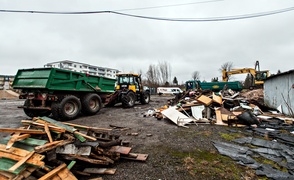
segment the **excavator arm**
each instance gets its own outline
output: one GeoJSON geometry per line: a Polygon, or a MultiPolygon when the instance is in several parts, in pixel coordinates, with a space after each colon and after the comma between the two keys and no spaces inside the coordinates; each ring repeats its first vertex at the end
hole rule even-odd
{"type": "Polygon", "coordinates": [[[249,73],[253,75],[254,78],[256,76],[256,72],[255,69],[251,68],[243,68],[241,69],[233,69],[230,71],[226,71],[224,68],[222,71],[222,80],[225,82],[227,82],[229,78],[230,75],[239,74],[246,74],[244,73],[248,74],[249,73]]]}

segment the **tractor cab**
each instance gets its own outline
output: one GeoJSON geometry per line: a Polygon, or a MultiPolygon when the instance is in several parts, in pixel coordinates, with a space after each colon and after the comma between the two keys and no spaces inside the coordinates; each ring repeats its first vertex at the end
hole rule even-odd
{"type": "Polygon", "coordinates": [[[134,93],[138,92],[142,92],[143,91],[141,81],[141,76],[137,74],[117,74],[117,79],[116,90],[120,90],[125,92],[130,90],[134,92],[134,93]]]}
{"type": "Polygon", "coordinates": [[[115,89],[115,93],[111,96],[107,105],[112,106],[120,102],[122,103],[123,107],[132,107],[134,106],[136,101],[138,101],[142,104],[148,104],[150,100],[150,92],[148,88],[147,89],[142,85],[141,76],[138,74],[130,73],[126,73],[128,74],[117,74],[117,80],[115,89]]]}

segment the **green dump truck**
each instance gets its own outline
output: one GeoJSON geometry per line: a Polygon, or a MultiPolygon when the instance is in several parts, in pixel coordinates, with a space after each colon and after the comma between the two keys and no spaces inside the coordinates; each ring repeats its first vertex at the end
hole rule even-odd
{"type": "Polygon", "coordinates": [[[224,88],[225,84],[229,90],[230,89],[237,91],[241,91],[242,90],[242,86],[239,81],[227,82],[203,82],[196,80],[188,80],[190,81],[186,81],[185,85],[186,87],[186,91],[191,89],[192,90],[200,89],[205,90],[211,90],[216,92],[222,90],[224,88]]]}
{"type": "Polygon", "coordinates": [[[93,115],[100,111],[103,104],[114,91],[115,84],[116,80],[104,77],[96,76],[78,72],[54,68],[35,68],[31,69],[19,69],[11,86],[15,89],[21,89],[19,99],[26,99],[23,106],[20,107],[24,109],[25,114],[31,117],[42,116],[47,116],[52,113],[54,119],[63,121],[75,119],[81,111],[84,115],[93,115]]]}

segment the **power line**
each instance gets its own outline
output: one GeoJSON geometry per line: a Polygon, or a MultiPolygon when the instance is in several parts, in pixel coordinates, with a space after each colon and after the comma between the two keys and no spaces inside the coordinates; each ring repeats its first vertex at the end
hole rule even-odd
{"type": "Polygon", "coordinates": [[[111,13],[121,15],[139,18],[149,19],[156,20],[172,21],[187,22],[202,22],[217,21],[221,21],[238,20],[245,19],[254,18],[271,15],[278,14],[294,10],[294,7],[289,7],[291,8],[287,8],[273,11],[259,13],[242,15],[234,16],[217,17],[207,18],[165,18],[153,17],[136,15],[123,13],[117,12],[112,11],[111,13]]]}
{"type": "Polygon", "coordinates": [[[223,0],[206,0],[208,1],[193,2],[189,3],[175,4],[169,5],[155,6],[149,7],[137,8],[123,9],[113,10],[116,11],[121,11],[119,12],[126,11],[140,10],[153,9],[160,8],[173,7],[184,6],[188,5],[199,4],[209,3],[221,1],[225,1],[223,0]]]}
{"type": "Polygon", "coordinates": [[[283,13],[287,12],[292,11],[294,10],[294,7],[290,7],[288,8],[272,11],[258,13],[233,16],[216,17],[206,18],[164,18],[158,17],[144,16],[132,14],[117,12],[119,11],[89,11],[73,12],[69,12],[39,11],[18,10],[0,10],[0,12],[5,13],[25,13],[46,14],[64,14],[70,15],[87,14],[98,14],[107,13],[125,16],[137,18],[147,19],[154,20],[168,21],[187,22],[202,22],[221,21],[236,20],[254,18],[271,15],[283,13]]]}

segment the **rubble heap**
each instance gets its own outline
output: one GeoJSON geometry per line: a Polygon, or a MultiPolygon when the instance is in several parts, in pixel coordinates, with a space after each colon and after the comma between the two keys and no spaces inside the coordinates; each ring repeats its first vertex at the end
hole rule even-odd
{"type": "MultiPolygon", "coordinates": [[[[179,126],[184,126],[189,124],[206,123],[229,126],[260,126],[262,121],[266,121],[271,118],[275,118],[276,115],[264,111],[266,108],[263,103],[263,90],[259,89],[245,92],[237,92],[227,89],[228,90],[223,90],[218,93],[208,90],[187,91],[183,96],[173,98],[168,100],[168,104],[164,107],[160,108],[154,110],[152,115],[158,119],[167,118],[169,119],[179,126]]],[[[293,119],[282,115],[278,116],[285,119],[285,123],[293,124],[293,119]]],[[[150,110],[147,114],[150,116],[150,110]]]]}
{"type": "Polygon", "coordinates": [[[72,180],[77,179],[74,175],[80,175],[89,176],[93,174],[114,174],[116,169],[108,167],[116,162],[120,159],[125,159],[141,161],[146,161],[148,154],[131,153],[131,147],[121,146],[122,142],[119,131],[112,129],[89,127],[76,124],[66,123],[62,123],[47,117],[39,117],[32,120],[21,120],[24,126],[16,129],[6,128],[0,128],[0,132],[13,133],[0,141],[0,179],[17,179],[19,180],[31,177],[37,178],[42,180],[51,179],[55,179],[72,180]]]}

